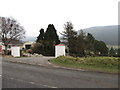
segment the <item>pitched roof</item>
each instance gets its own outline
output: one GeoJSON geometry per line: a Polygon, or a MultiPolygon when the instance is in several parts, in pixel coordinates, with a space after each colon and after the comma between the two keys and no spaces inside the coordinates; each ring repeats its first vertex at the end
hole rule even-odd
{"type": "Polygon", "coordinates": [[[8,39],[5,41],[10,41],[9,44],[21,44],[23,43],[19,40],[8,39]]]}
{"type": "Polygon", "coordinates": [[[59,45],[55,45],[58,46],[66,46],[63,44],[57,44],[59,45]]]}

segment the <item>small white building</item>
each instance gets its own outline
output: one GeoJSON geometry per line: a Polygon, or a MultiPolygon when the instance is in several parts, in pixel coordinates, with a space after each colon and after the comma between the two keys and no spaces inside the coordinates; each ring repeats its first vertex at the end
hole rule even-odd
{"type": "Polygon", "coordinates": [[[61,56],[65,56],[65,45],[63,44],[59,44],[55,46],[55,57],[61,56]]]}
{"type": "Polygon", "coordinates": [[[11,55],[14,57],[20,57],[20,47],[14,46],[15,47],[11,47],[11,55]]]}

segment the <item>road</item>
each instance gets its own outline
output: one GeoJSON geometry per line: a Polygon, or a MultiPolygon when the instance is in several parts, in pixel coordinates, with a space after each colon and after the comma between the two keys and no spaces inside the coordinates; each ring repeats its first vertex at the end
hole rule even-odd
{"type": "Polygon", "coordinates": [[[62,69],[58,68],[50,67],[39,66],[23,64],[13,63],[7,62],[3,62],[3,68],[2,66],[3,71],[2,76],[2,87],[5,88],[117,88],[118,86],[118,75],[116,74],[101,73],[97,72],[79,71],[71,70],[62,69]]]}

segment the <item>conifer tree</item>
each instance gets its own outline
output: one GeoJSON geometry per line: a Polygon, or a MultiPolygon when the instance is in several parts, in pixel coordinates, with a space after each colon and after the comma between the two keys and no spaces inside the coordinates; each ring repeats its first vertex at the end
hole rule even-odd
{"type": "Polygon", "coordinates": [[[109,54],[110,56],[114,56],[115,55],[115,51],[112,46],[110,50],[109,49],[109,54]]]}
{"type": "Polygon", "coordinates": [[[55,28],[53,24],[49,24],[47,29],[45,33],[44,39],[44,43],[45,49],[44,47],[45,53],[45,55],[54,55],[55,53],[55,45],[60,43],[60,41],[55,28]]]}
{"type": "Polygon", "coordinates": [[[94,45],[95,39],[91,33],[88,33],[87,36],[86,46],[87,48],[86,52],[90,55],[91,55],[91,52],[94,52],[94,45]]]}
{"type": "Polygon", "coordinates": [[[105,56],[109,55],[108,54],[108,49],[105,43],[102,41],[95,40],[94,46],[95,52],[100,52],[100,55],[105,56]]]}
{"type": "Polygon", "coordinates": [[[68,50],[69,55],[72,55],[74,51],[73,50],[74,45],[73,47],[74,43],[73,40],[74,42],[74,38],[77,34],[74,30],[74,28],[72,22],[66,22],[64,25],[64,30],[66,30],[62,32],[61,35],[63,35],[63,39],[66,40],[67,44],[68,50]]]}
{"type": "Polygon", "coordinates": [[[51,41],[54,42],[55,45],[60,43],[60,41],[55,28],[53,24],[49,24],[47,30],[46,30],[44,39],[47,41],[51,41]]]}
{"type": "Polygon", "coordinates": [[[42,27],[40,30],[40,33],[38,37],[37,38],[36,42],[40,42],[44,40],[44,29],[42,27]]]}
{"type": "Polygon", "coordinates": [[[37,42],[34,48],[33,47],[33,52],[38,51],[35,53],[39,53],[40,54],[41,52],[42,55],[53,56],[55,55],[55,45],[60,43],[60,41],[55,28],[53,24],[49,24],[45,33],[43,28],[41,28],[39,36],[37,38],[36,42],[37,42]]]}

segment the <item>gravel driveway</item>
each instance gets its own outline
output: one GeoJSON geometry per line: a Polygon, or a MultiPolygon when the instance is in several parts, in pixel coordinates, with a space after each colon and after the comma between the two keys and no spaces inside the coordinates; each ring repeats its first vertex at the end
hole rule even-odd
{"type": "Polygon", "coordinates": [[[50,66],[51,65],[48,61],[49,59],[54,58],[56,57],[49,57],[41,56],[39,57],[22,57],[18,58],[10,57],[3,57],[2,60],[5,61],[13,62],[24,63],[30,64],[37,65],[50,66]]]}

